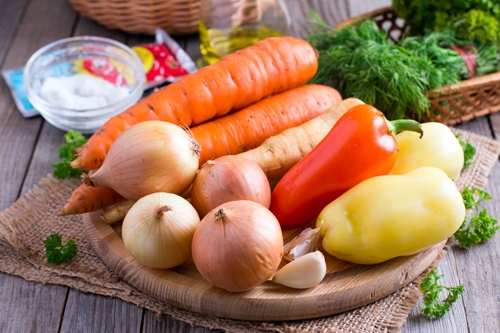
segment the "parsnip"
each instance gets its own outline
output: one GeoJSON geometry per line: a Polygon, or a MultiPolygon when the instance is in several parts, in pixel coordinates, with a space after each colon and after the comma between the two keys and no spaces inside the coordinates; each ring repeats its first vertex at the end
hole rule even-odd
{"type": "Polygon", "coordinates": [[[269,138],[256,148],[240,154],[239,155],[254,161],[263,169],[269,179],[280,178],[317,145],[326,135],[331,129],[338,119],[348,110],[357,105],[364,104],[361,100],[354,98],[348,98],[331,107],[321,115],[299,126],[288,129],[277,135],[269,138]]]}

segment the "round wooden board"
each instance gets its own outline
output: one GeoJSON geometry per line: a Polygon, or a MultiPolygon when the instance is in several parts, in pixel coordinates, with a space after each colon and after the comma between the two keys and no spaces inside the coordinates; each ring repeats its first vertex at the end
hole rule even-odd
{"type": "MultiPolygon", "coordinates": [[[[393,293],[413,280],[429,266],[442,250],[445,241],[427,250],[412,256],[396,258],[377,265],[357,265],[338,260],[326,253],[328,274],[318,286],[304,290],[294,289],[267,282],[249,291],[238,293],[231,293],[213,286],[198,273],[192,261],[184,265],[168,270],[152,269],[139,264],[126,250],[118,233],[100,218],[100,211],[83,215],[83,221],[86,227],[88,239],[104,263],[125,281],[140,290],[158,299],[177,307],[207,315],[243,320],[272,321],[307,319],[335,314],[366,305],[393,293]]],[[[306,227],[284,230],[284,242],[288,242],[306,227]]]]}

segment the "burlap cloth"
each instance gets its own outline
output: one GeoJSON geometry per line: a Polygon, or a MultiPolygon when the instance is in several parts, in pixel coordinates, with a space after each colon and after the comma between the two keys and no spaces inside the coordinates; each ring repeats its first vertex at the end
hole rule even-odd
{"type": "MultiPolygon", "coordinates": [[[[377,332],[398,331],[421,296],[419,284],[424,275],[442,259],[449,247],[450,240],[432,265],[418,278],[408,285],[380,300],[360,308],[340,314],[316,319],[284,322],[253,322],[233,320],[206,316],[173,307],[141,292],[123,281],[101,261],[86,238],[83,224],[80,216],[59,217],[58,215],[64,203],[79,183],[78,180],[58,180],[49,174],[10,207],[0,214],[0,271],[40,283],[65,285],[80,291],[118,298],[155,312],[160,319],[163,314],[169,314],[174,318],[192,325],[225,330],[229,332],[323,332],[327,331],[344,332],[377,332]],[[60,233],[64,239],[75,239],[79,249],[77,257],[70,263],[58,266],[47,264],[44,252],[43,241],[50,233],[60,233]]],[[[460,189],[466,185],[482,188],[486,186],[488,173],[500,154],[500,142],[471,133],[453,129],[456,133],[460,133],[462,139],[467,140],[477,149],[473,164],[456,180],[460,189]]]]}

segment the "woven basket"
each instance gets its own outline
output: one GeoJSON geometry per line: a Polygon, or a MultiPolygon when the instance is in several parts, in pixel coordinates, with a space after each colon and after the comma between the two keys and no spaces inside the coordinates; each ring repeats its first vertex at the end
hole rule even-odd
{"type": "Polygon", "coordinates": [[[198,32],[200,5],[200,0],[68,0],[79,14],[84,17],[91,19],[110,29],[119,29],[129,33],[136,34],[141,33],[153,35],[156,28],[161,28],[171,35],[182,35],[196,33],[198,32]]]}
{"type": "MultiPolygon", "coordinates": [[[[445,86],[440,89],[435,89],[427,92],[431,105],[429,117],[424,117],[423,121],[436,121],[451,125],[467,122],[475,118],[490,114],[500,110],[500,72],[495,73],[462,81],[456,84],[445,86]]],[[[392,40],[397,41],[408,28],[402,19],[398,18],[391,7],[385,7],[369,13],[340,22],[336,27],[340,28],[372,17],[380,28],[388,30],[389,36],[392,40]]]]}

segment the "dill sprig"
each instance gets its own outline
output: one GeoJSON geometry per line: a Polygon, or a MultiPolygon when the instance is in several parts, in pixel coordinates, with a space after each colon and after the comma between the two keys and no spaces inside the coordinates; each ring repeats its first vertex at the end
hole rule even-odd
{"type": "Polygon", "coordinates": [[[313,20],[316,24],[317,29],[314,34],[310,36],[309,41],[320,52],[317,75],[310,82],[330,85],[338,90],[344,98],[351,97],[358,98],[382,111],[388,119],[400,119],[404,117],[408,109],[415,110],[421,115],[425,114],[429,108],[430,103],[425,93],[429,84],[429,74],[433,64],[426,59],[416,56],[409,51],[392,43],[387,37],[387,32],[380,30],[373,20],[369,20],[339,29],[329,27],[321,21],[316,13],[311,13],[313,20]]]}

